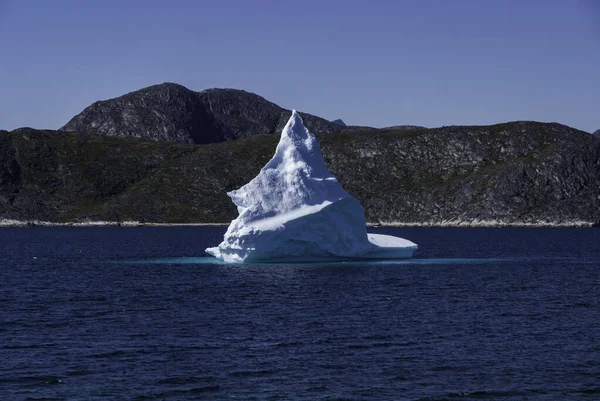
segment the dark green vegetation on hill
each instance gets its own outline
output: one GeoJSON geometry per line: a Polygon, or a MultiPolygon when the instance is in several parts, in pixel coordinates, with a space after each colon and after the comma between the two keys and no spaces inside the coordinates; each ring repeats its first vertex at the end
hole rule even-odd
{"type": "MultiPolygon", "coordinates": [[[[562,125],[530,122],[516,122],[482,127],[450,127],[404,131],[374,131],[359,133],[331,133],[318,136],[327,165],[347,191],[359,198],[365,208],[367,220],[372,222],[457,223],[491,220],[507,223],[565,223],[573,221],[600,222],[600,140],[588,134],[562,125]]],[[[248,182],[272,156],[278,140],[277,135],[263,135],[226,142],[204,145],[192,145],[74,133],[22,129],[0,133],[0,218],[65,222],[88,220],[131,220],[178,223],[211,222],[227,223],[236,216],[236,209],[225,193],[248,182]]]]}

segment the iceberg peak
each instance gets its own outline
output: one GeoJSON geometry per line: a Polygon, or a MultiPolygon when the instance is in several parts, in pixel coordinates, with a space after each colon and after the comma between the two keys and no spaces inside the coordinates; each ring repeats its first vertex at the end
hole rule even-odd
{"type": "Polygon", "coordinates": [[[292,115],[283,130],[274,155],[255,178],[241,188],[227,193],[238,207],[240,215],[237,219],[248,223],[265,219],[300,209],[305,206],[313,206],[327,201],[332,202],[349,195],[345,193],[334,177],[330,174],[322,157],[317,140],[305,127],[299,114],[293,110],[292,115]]]}
{"type": "MultiPolygon", "coordinates": [[[[299,113],[294,109],[293,108],[291,116],[287,123],[286,122],[286,127],[290,126],[288,127],[290,128],[288,129],[308,132],[299,113]]],[[[282,133],[288,131],[284,129],[284,130],[282,133]]]]}
{"type": "Polygon", "coordinates": [[[284,127],[282,131],[282,138],[288,138],[293,141],[301,140],[308,140],[311,136],[314,140],[314,137],[303,124],[303,121],[300,115],[296,110],[292,110],[292,114],[290,118],[284,127]]]}
{"type": "MultiPolygon", "coordinates": [[[[205,250],[210,254],[227,262],[262,261],[317,260],[336,258],[369,257],[378,246],[373,239],[377,234],[367,234],[363,208],[357,199],[346,193],[333,175],[328,171],[316,138],[306,128],[299,113],[293,110],[290,118],[285,126],[273,157],[250,182],[238,189],[228,193],[238,210],[239,215],[230,225],[220,246],[205,250]]],[[[409,241],[404,240],[410,249],[410,256],[417,246],[409,241]]],[[[389,238],[385,241],[386,251],[390,251],[392,242],[389,238]]]]}
{"type": "Polygon", "coordinates": [[[325,164],[315,137],[308,130],[304,125],[301,116],[293,109],[292,115],[282,130],[281,138],[276,149],[275,155],[265,168],[272,162],[277,163],[283,162],[304,161],[307,168],[316,169],[327,171],[325,164]]]}

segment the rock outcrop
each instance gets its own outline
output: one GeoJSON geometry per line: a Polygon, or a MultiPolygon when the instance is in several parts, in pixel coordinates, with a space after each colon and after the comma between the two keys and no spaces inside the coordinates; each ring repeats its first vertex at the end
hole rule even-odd
{"type": "Polygon", "coordinates": [[[426,127],[413,125],[395,125],[397,126],[393,126],[382,128],[382,130],[398,131],[399,130],[417,130],[426,129],[426,127]]]}
{"type": "MultiPolygon", "coordinates": [[[[59,130],[66,131],[92,133],[106,136],[142,138],[146,140],[196,144],[214,143],[264,134],[279,134],[292,113],[255,94],[235,89],[209,89],[199,92],[194,92],[180,85],[172,83],[163,83],[132,92],[114,99],[96,102],[74,117],[59,130]]],[[[335,133],[341,131],[341,127],[322,118],[301,113],[306,125],[315,132],[324,133],[335,133]]]]}

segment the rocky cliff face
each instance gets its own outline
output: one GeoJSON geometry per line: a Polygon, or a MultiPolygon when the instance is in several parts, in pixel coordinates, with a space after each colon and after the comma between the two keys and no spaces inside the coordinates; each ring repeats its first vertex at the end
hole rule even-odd
{"type": "MultiPolygon", "coordinates": [[[[228,89],[210,89],[200,92],[194,92],[178,84],[164,83],[139,90],[114,99],[96,102],[72,119],[61,129],[62,131],[83,132],[108,136],[141,138],[152,141],[202,144],[220,142],[264,134],[280,133],[291,112],[254,94],[242,90],[228,89]]],[[[305,123],[312,131],[324,133],[335,133],[341,131],[341,127],[318,117],[307,114],[302,114],[305,123]]]]}
{"type": "MultiPolygon", "coordinates": [[[[425,224],[463,224],[487,222],[502,224],[561,224],[600,222],[600,140],[586,133],[557,124],[517,122],[483,127],[449,127],[427,130],[378,131],[318,135],[323,154],[330,170],[339,180],[347,191],[358,198],[364,206],[368,221],[425,224]]],[[[142,141],[130,138],[114,138],[87,134],[23,129],[0,135],[0,218],[60,221],[103,220],[134,220],[150,222],[214,222],[227,223],[236,216],[235,208],[225,193],[248,182],[272,156],[277,142],[277,137],[264,135],[202,146],[142,141]]]]}
{"type": "Polygon", "coordinates": [[[340,136],[333,138],[323,137],[322,144],[333,173],[346,179],[346,189],[362,200],[369,221],[453,224],[466,222],[531,223],[564,223],[580,221],[598,221],[600,217],[600,141],[583,132],[562,125],[527,122],[517,122],[484,127],[450,127],[428,130],[418,130],[401,133],[391,132],[371,136],[355,135],[351,138],[340,136]],[[353,170],[347,160],[356,160],[357,171],[353,170]]]}

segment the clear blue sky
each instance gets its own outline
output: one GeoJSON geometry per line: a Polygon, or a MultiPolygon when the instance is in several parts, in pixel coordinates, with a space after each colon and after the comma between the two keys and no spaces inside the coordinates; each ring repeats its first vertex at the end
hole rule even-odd
{"type": "Polygon", "coordinates": [[[341,1],[313,0],[214,1],[192,0],[0,0],[0,128],[11,129],[23,126],[56,129],[95,100],[111,98],[150,85],[167,81],[180,83],[194,90],[216,87],[239,88],[254,92],[284,107],[294,108],[330,119],[343,118],[348,124],[378,126],[416,124],[430,127],[459,124],[487,124],[516,120],[555,121],[588,131],[600,129],[600,0],[349,0],[341,1]]]}

